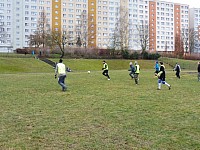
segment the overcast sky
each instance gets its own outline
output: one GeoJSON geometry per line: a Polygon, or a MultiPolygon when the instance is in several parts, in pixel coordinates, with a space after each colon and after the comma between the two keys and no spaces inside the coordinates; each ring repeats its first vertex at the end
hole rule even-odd
{"type": "Polygon", "coordinates": [[[167,1],[171,2],[184,4],[188,4],[190,8],[196,7],[194,8],[200,8],[200,1],[198,0],[160,0],[163,1],[167,1]]]}

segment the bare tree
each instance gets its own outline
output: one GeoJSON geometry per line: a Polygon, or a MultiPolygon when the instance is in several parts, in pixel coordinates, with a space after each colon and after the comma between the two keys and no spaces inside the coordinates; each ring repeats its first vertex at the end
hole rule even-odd
{"type": "Polygon", "coordinates": [[[116,20],[114,32],[112,37],[110,43],[112,49],[117,49],[126,50],[128,48],[129,42],[129,25],[127,17],[128,19],[128,13],[127,9],[126,9],[122,7],[121,6],[118,10],[116,17],[116,20]],[[120,14],[119,16],[117,15],[120,14]]]}
{"type": "Polygon", "coordinates": [[[82,47],[86,48],[88,44],[88,42],[87,44],[88,38],[88,34],[89,36],[88,29],[89,31],[90,27],[88,27],[88,17],[87,19],[88,14],[86,12],[82,12],[79,16],[78,20],[77,18],[77,23],[75,31],[76,33],[76,41],[77,41],[76,43],[78,47],[84,46],[82,47]]]}
{"type": "Polygon", "coordinates": [[[64,31],[59,32],[61,31],[52,31],[51,34],[51,38],[50,36],[52,43],[52,45],[59,47],[60,51],[61,51],[61,55],[60,58],[63,58],[64,56],[65,45],[70,43],[70,35],[68,33],[70,32],[64,31]]]}
{"type": "Polygon", "coordinates": [[[78,36],[76,44],[78,47],[81,47],[82,44],[80,36],[78,36]]]}
{"type": "Polygon", "coordinates": [[[49,37],[50,33],[50,25],[48,24],[45,11],[43,10],[44,11],[40,12],[40,18],[38,19],[38,23],[37,30],[32,34],[28,37],[29,41],[29,45],[31,46],[40,47],[42,44],[43,49],[46,46],[48,46],[48,42],[49,44],[47,37],[49,37]]]}
{"type": "Polygon", "coordinates": [[[183,46],[182,44],[185,54],[188,53],[188,49],[189,39],[189,33],[188,28],[182,28],[181,37],[180,36],[183,46]]]}
{"type": "Polygon", "coordinates": [[[177,56],[182,57],[184,53],[184,43],[182,38],[181,37],[180,33],[176,33],[175,38],[175,49],[174,54],[177,56]]]}
{"type": "Polygon", "coordinates": [[[45,11],[43,10],[40,15],[40,17],[38,21],[38,28],[37,30],[40,35],[41,41],[41,45],[42,43],[43,48],[47,45],[47,41],[46,40],[47,34],[49,34],[50,30],[50,25],[48,23],[45,11]]]}
{"type": "Polygon", "coordinates": [[[28,39],[29,41],[29,46],[32,47],[33,47],[33,46],[38,48],[41,44],[41,41],[40,36],[37,32],[36,30],[34,33],[34,34],[29,35],[28,39]]]}
{"type": "Polygon", "coordinates": [[[149,45],[149,25],[148,25],[143,22],[135,27],[137,27],[137,28],[139,39],[139,41],[137,41],[139,44],[141,48],[143,54],[145,51],[146,51],[149,45]]]}
{"type": "Polygon", "coordinates": [[[189,31],[189,50],[190,54],[194,52],[195,46],[195,42],[198,41],[198,32],[195,31],[194,28],[191,28],[189,31]]]}

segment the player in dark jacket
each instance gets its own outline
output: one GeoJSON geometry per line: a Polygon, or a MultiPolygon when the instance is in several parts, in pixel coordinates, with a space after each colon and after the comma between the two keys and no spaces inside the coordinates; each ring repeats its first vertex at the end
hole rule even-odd
{"type": "Polygon", "coordinates": [[[105,60],[104,62],[103,60],[103,69],[102,67],[103,73],[102,74],[108,78],[109,81],[110,79],[110,77],[108,71],[108,65],[105,60]]]}
{"type": "Polygon", "coordinates": [[[179,64],[177,62],[176,64],[173,71],[176,71],[176,75],[180,80],[180,75],[181,69],[179,64]]]}
{"type": "Polygon", "coordinates": [[[130,64],[130,68],[131,69],[127,70],[131,72],[129,74],[133,80],[134,77],[135,71],[135,68],[133,64],[132,63],[131,61],[130,64]]]}
{"type": "Polygon", "coordinates": [[[160,62],[160,70],[158,74],[157,73],[158,79],[158,90],[161,90],[161,85],[164,84],[168,86],[169,90],[171,89],[171,85],[168,84],[165,80],[165,67],[163,63],[164,62],[160,62]]]}

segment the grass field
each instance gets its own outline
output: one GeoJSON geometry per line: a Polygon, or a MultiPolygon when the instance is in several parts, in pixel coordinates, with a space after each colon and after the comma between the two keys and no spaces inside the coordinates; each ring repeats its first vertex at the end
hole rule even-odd
{"type": "Polygon", "coordinates": [[[79,150],[86,149],[106,150],[159,149],[167,149],[171,150],[188,149],[200,149],[200,124],[199,126],[200,118],[199,82],[197,82],[197,75],[189,70],[183,70],[180,80],[175,77],[175,73],[167,65],[167,82],[173,86],[170,91],[164,84],[159,92],[157,89],[157,80],[153,75],[153,61],[138,61],[141,66],[139,85],[135,85],[128,75],[128,60],[108,60],[109,64],[111,80],[109,81],[101,74],[102,60],[64,60],[74,72],[69,73],[66,81],[68,86],[67,92],[62,92],[54,76],[54,70],[49,66],[37,60],[32,59],[12,58],[0,58],[0,142],[0,149],[4,150],[11,149],[34,149],[48,150],[73,149],[79,150]],[[92,70],[89,75],[86,70],[92,70]],[[8,62],[11,64],[4,64],[8,62]]]}

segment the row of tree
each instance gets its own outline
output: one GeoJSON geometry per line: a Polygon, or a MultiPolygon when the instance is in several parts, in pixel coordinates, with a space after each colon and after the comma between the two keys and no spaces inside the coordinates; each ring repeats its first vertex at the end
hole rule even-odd
{"type": "MultiPolygon", "coordinates": [[[[75,30],[76,35],[75,36],[70,33],[74,31],[68,30],[60,30],[54,31],[56,30],[51,30],[50,25],[48,24],[46,16],[45,11],[43,11],[38,21],[38,26],[36,31],[28,37],[30,47],[36,47],[34,48],[43,47],[43,48],[47,47],[51,49],[59,48],[61,52],[61,57],[65,56],[64,55],[64,51],[65,47],[69,46],[78,47],[91,48],[88,41],[89,41],[94,34],[98,34],[92,30],[90,29],[95,28],[96,28],[96,24],[91,24],[88,22],[88,18],[88,14],[82,12],[80,16],[77,20],[78,24],[76,25],[75,30]]],[[[121,7],[120,7],[117,14],[116,20],[117,20],[115,24],[115,28],[113,28],[112,38],[105,42],[108,46],[107,49],[120,50],[125,50],[129,49],[129,42],[130,36],[129,32],[130,30],[129,28],[130,24],[127,19],[128,13],[128,11],[121,7]],[[118,14],[120,14],[119,16],[117,15],[118,14]]],[[[143,51],[147,50],[149,41],[148,30],[148,25],[141,24],[136,26],[138,33],[138,37],[136,41],[135,41],[137,45],[140,45],[141,49],[139,49],[143,51]]],[[[89,16],[92,18],[89,18],[91,21],[93,18],[93,16],[89,16]]]]}
{"type": "MultiPolygon", "coordinates": [[[[75,30],[76,35],[71,34],[70,30],[60,30],[54,31],[56,30],[51,30],[50,26],[47,21],[45,11],[43,11],[39,19],[37,29],[34,33],[29,36],[29,43],[30,47],[35,47],[37,48],[42,46],[43,48],[47,47],[51,49],[59,48],[61,52],[61,57],[65,56],[64,55],[64,51],[65,47],[69,46],[78,47],[90,48],[88,42],[92,36],[97,33],[91,32],[90,31],[91,28],[95,28],[96,25],[88,23],[88,16],[84,11],[77,20],[78,24],[76,25],[75,30]]],[[[120,14],[116,19],[115,28],[113,32],[111,40],[107,41],[108,49],[119,50],[125,50],[129,49],[130,30],[130,24],[127,19],[128,11],[120,6],[118,13],[120,14]]],[[[188,33],[186,30],[181,31],[175,35],[175,48],[174,53],[178,56],[182,56],[186,52],[192,53],[194,49],[194,45],[197,34],[192,28],[188,33]]],[[[136,25],[138,38],[134,41],[140,48],[144,54],[144,51],[148,50],[149,44],[149,26],[144,21],[140,24],[136,25]]],[[[91,16],[90,20],[91,20],[93,16],[91,16]]],[[[166,50],[167,52],[167,47],[166,50]]]]}

